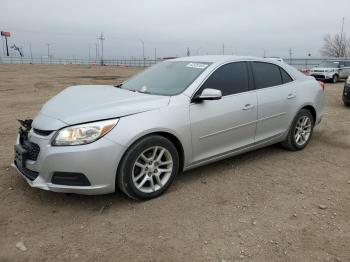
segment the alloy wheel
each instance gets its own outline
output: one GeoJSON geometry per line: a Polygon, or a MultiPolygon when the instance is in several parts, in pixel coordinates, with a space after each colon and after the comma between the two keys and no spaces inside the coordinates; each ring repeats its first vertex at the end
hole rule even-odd
{"type": "Polygon", "coordinates": [[[173,169],[173,160],[170,152],[166,148],[159,146],[155,146],[147,149],[142,152],[137,158],[133,166],[132,173],[132,180],[136,188],[140,191],[144,193],[151,193],[160,190],[169,180],[171,176],[173,169]]]}
{"type": "Polygon", "coordinates": [[[294,132],[294,138],[297,145],[302,146],[306,143],[307,143],[310,137],[312,128],[312,124],[311,119],[307,116],[304,115],[299,118],[296,124],[296,126],[294,132]]]}

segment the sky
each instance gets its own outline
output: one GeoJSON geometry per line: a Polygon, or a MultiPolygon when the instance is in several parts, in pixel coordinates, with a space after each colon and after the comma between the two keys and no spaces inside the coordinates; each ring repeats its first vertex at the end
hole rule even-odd
{"type": "MultiPolygon", "coordinates": [[[[142,48],[144,44],[145,58],[177,56],[185,56],[189,47],[191,55],[222,54],[244,55],[288,57],[291,48],[293,57],[305,57],[310,53],[312,57],[319,57],[324,35],[340,33],[343,17],[345,18],[344,31],[350,37],[350,0],[327,1],[323,0],[183,0],[37,0],[24,1],[0,0],[0,30],[12,32],[8,43],[22,47],[24,55],[29,57],[31,48],[33,57],[47,56],[48,50],[46,43],[50,43],[50,55],[57,58],[96,58],[96,45],[101,55],[101,45],[97,37],[103,32],[104,38],[104,57],[108,59],[117,58],[143,58],[142,48]]],[[[5,55],[1,49],[1,55],[5,55]]]]}

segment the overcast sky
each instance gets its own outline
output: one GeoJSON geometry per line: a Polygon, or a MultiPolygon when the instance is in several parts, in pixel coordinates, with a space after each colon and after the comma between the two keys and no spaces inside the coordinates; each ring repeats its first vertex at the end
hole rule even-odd
{"type": "Polygon", "coordinates": [[[222,54],[222,44],[225,43],[225,54],[233,54],[263,56],[264,52],[268,56],[288,57],[289,48],[293,49],[293,57],[305,57],[310,52],[313,57],[320,57],[319,50],[322,45],[323,37],[328,33],[332,34],[340,33],[342,17],[345,17],[344,32],[350,36],[350,0],[338,0],[334,1],[318,0],[173,0],[130,0],[126,1],[112,0],[32,0],[28,1],[0,0],[0,30],[12,32],[10,43],[22,47],[25,55],[29,57],[29,45],[31,44],[33,56],[43,56],[47,54],[47,47],[44,43],[50,43],[51,54],[55,57],[89,57],[89,48],[91,57],[95,57],[96,38],[102,31],[106,39],[104,43],[104,54],[106,58],[142,57],[142,40],[145,45],[145,56],[153,59],[155,47],[159,57],[170,56],[186,56],[186,48],[190,48],[191,55],[202,54],[222,54]]]}

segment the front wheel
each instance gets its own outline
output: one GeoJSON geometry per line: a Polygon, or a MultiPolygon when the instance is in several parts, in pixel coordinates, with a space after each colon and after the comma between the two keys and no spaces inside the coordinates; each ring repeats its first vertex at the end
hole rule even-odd
{"type": "Polygon", "coordinates": [[[150,135],[139,140],[132,145],[127,151],[122,159],[118,169],[117,180],[118,187],[131,198],[139,200],[144,199],[149,199],[157,197],[166,191],[177,175],[179,168],[179,156],[176,148],[172,142],[162,136],[156,135],[150,135]]]}
{"type": "Polygon", "coordinates": [[[337,83],[338,81],[338,75],[336,74],[334,75],[333,75],[332,79],[332,83],[337,83]]]}
{"type": "Polygon", "coordinates": [[[309,142],[312,136],[314,124],[314,120],[309,110],[303,109],[299,111],[299,112],[296,116],[289,131],[288,135],[285,141],[283,143],[282,141],[282,146],[287,149],[293,151],[301,150],[305,148],[309,142]]]}

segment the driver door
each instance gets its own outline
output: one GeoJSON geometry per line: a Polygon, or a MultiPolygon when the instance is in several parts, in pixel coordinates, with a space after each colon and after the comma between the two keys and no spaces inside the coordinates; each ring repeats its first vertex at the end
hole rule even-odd
{"type": "Polygon", "coordinates": [[[233,62],[220,67],[213,72],[199,90],[197,94],[201,93],[204,88],[211,88],[221,90],[223,97],[218,100],[206,100],[199,102],[190,103],[190,116],[192,137],[193,153],[193,163],[203,161],[215,156],[220,156],[235,150],[254,143],[257,117],[257,99],[256,92],[249,89],[249,76],[247,62],[233,62]]]}

